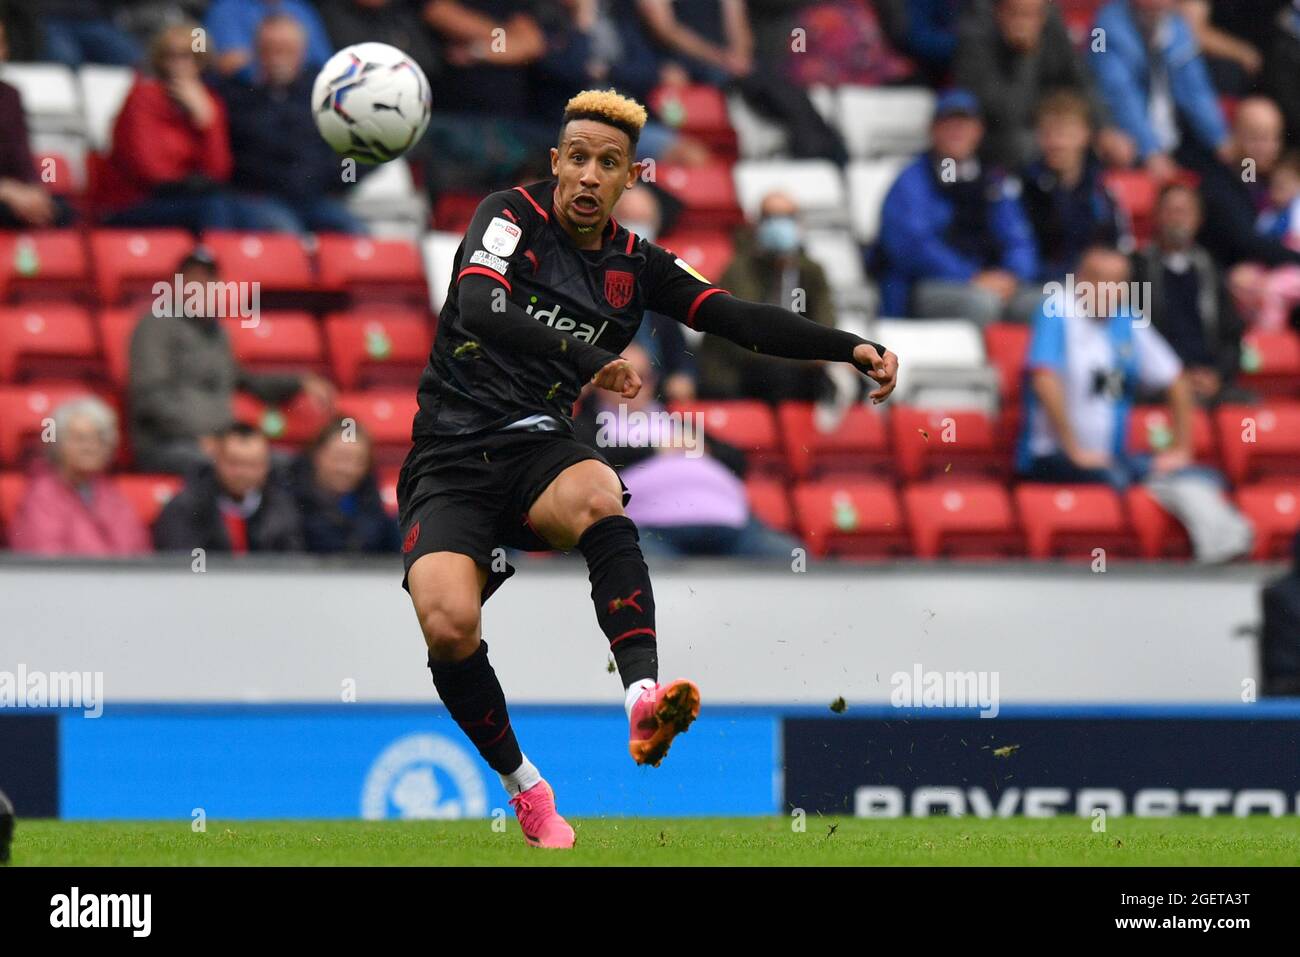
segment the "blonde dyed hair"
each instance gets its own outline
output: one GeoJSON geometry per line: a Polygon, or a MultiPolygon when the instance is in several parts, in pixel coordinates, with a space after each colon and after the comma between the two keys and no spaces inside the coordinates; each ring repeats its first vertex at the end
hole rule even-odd
{"type": "Polygon", "coordinates": [[[625,132],[634,146],[648,118],[646,108],[634,99],[619,93],[613,89],[603,90],[586,90],[575,95],[566,103],[562,124],[562,128],[572,121],[584,119],[603,122],[625,132]]]}

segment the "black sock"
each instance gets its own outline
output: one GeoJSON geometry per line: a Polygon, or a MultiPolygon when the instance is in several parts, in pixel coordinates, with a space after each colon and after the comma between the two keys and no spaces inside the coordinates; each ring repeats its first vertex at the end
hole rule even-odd
{"type": "Polygon", "coordinates": [[[648,571],[640,549],[638,533],[634,522],[625,516],[608,516],[592,524],[579,539],[577,547],[587,561],[598,623],[610,642],[612,652],[625,688],[642,679],[657,680],[658,670],[653,593],[648,571]]]}
{"type": "Polygon", "coordinates": [[[504,693],[488,659],[488,645],[481,640],[478,648],[469,658],[450,664],[436,662],[430,657],[428,664],[438,694],[453,718],[491,767],[499,774],[512,774],[522,763],[523,757],[509,719],[504,693]]]}

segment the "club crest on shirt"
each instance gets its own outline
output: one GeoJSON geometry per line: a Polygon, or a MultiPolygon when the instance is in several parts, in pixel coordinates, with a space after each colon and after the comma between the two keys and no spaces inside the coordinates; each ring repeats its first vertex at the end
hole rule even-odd
{"type": "Polygon", "coordinates": [[[624,307],[629,303],[632,297],[634,285],[634,278],[632,273],[620,270],[607,270],[605,274],[604,293],[605,298],[611,307],[617,309],[624,307]]]}

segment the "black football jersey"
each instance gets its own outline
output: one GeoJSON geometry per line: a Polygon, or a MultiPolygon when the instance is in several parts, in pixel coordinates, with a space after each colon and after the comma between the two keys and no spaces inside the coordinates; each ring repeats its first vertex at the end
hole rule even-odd
{"type": "Polygon", "coordinates": [[[452,281],[439,319],[434,347],[419,384],[413,436],[456,436],[496,430],[533,415],[549,415],[571,430],[573,406],[585,382],[570,362],[513,353],[466,334],[460,313],[457,288],[461,277],[473,274],[488,276],[501,284],[501,293],[535,319],[573,338],[618,354],[631,342],[647,309],[690,323],[703,300],[720,291],[672,253],[628,231],[611,218],[598,250],[579,250],[555,220],[551,207],[554,181],[495,192],[482,201],[455,255],[452,281]]]}

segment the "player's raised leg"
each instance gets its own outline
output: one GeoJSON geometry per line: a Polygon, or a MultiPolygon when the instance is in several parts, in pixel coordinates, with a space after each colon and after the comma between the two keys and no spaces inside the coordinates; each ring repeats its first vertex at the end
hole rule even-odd
{"type": "Polygon", "coordinates": [[[624,514],[621,483],[606,463],[591,458],[568,467],[547,486],[528,512],[531,526],[549,543],[562,550],[578,549],[587,561],[593,601],[599,625],[607,637],[626,691],[625,706],[630,722],[629,752],[638,764],[659,765],[676,735],[686,731],[699,714],[700,694],[695,684],[682,678],[663,686],[657,684],[658,669],[654,595],[635,524],[624,514]]]}
{"type": "Polygon", "coordinates": [[[466,555],[444,551],[422,555],[408,570],[408,586],[428,649],[428,663],[438,695],[455,721],[504,783],[528,844],[551,848],[573,847],[574,831],[555,809],[553,791],[521,751],[511,724],[504,693],[488,658],[488,645],[481,637],[481,595],[488,573],[466,555]]]}

